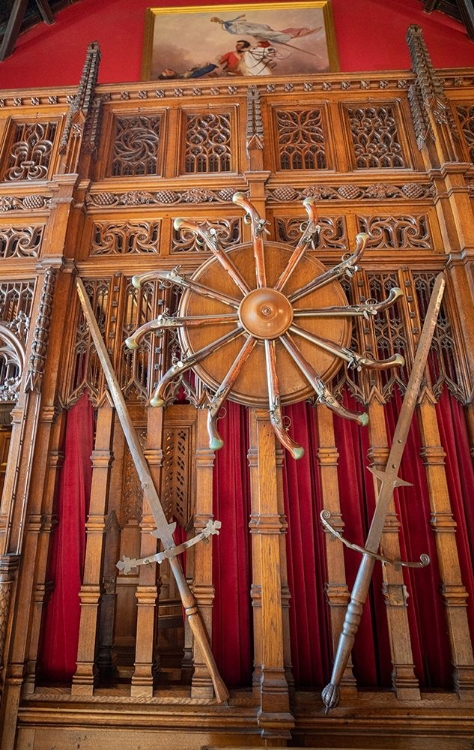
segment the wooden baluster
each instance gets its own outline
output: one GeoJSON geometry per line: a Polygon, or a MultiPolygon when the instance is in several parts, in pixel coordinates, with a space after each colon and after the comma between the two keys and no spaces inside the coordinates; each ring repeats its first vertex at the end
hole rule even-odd
{"type": "MultiPolygon", "coordinates": [[[[131,690],[131,696],[152,696],[154,689],[155,654],[156,628],[157,624],[156,607],[158,596],[157,575],[159,575],[156,564],[139,566],[139,581],[136,592],[137,606],[137,617],[134,673],[132,677],[131,690]]],[[[145,454],[155,486],[159,488],[163,461],[162,441],[163,425],[163,409],[147,408],[147,446],[145,454]]],[[[146,499],[144,498],[142,518],[140,525],[141,537],[140,557],[153,556],[157,551],[157,539],[149,533],[155,528],[155,523],[146,499]]]]}
{"type": "MultiPolygon", "coordinates": [[[[383,565],[383,591],[386,604],[392,663],[392,683],[399,700],[420,700],[421,696],[418,681],[416,677],[411,642],[407,610],[407,593],[402,570],[390,565],[383,565]]],[[[371,448],[369,452],[370,466],[382,471],[385,469],[389,451],[386,430],[383,405],[374,398],[369,407],[369,435],[371,448]]],[[[384,556],[390,559],[401,559],[399,536],[399,524],[393,501],[387,514],[381,546],[384,556]]],[[[378,489],[378,480],[374,478],[376,493],[378,489]]]]}
{"type": "MultiPolygon", "coordinates": [[[[213,472],[215,452],[209,449],[209,436],[207,430],[207,411],[199,410],[197,416],[196,468],[195,491],[194,535],[203,530],[209,520],[213,520],[213,472]]],[[[192,548],[194,560],[194,572],[193,591],[207,631],[212,644],[212,611],[215,592],[212,581],[212,541],[208,544],[199,543],[192,548]]],[[[195,642],[194,647],[194,674],[192,680],[191,697],[212,698],[214,694],[213,685],[199,647],[195,642]]]]}
{"type": "MultiPolygon", "coordinates": [[[[337,468],[339,455],[335,444],[334,425],[334,414],[324,405],[318,405],[316,409],[319,444],[317,458],[320,468],[322,495],[322,507],[331,513],[331,524],[342,535],[344,528],[341,513],[338,475],[337,468]]],[[[346,577],[343,549],[342,544],[335,544],[328,532],[325,536],[328,577],[325,588],[330,611],[332,646],[335,654],[350,597],[346,577]]],[[[356,682],[352,672],[352,661],[350,657],[341,682],[341,695],[352,698],[357,696],[356,682]]]]}
{"type": "Polygon", "coordinates": [[[420,405],[420,424],[423,446],[421,451],[426,470],[432,516],[431,523],[435,533],[441,581],[441,591],[446,609],[449,636],[450,640],[452,662],[454,666],[454,686],[460,698],[472,699],[474,687],[474,660],[467,615],[467,593],[462,581],[462,575],[456,541],[456,525],[451,508],[445,468],[445,453],[441,443],[435,408],[435,404],[425,396],[420,405]]]}
{"type": "Polygon", "coordinates": [[[91,457],[93,467],[90,506],[86,527],[87,536],[83,582],[80,592],[81,607],[79,637],[76,671],[73,678],[71,691],[73,695],[93,695],[98,668],[95,664],[99,617],[99,604],[101,595],[102,563],[104,544],[105,516],[107,509],[107,503],[111,464],[113,459],[111,450],[113,434],[114,411],[109,403],[105,402],[98,411],[96,427],[95,447],[91,457]]]}
{"type": "Polygon", "coordinates": [[[260,640],[260,647],[256,656],[257,664],[261,669],[259,690],[260,706],[258,721],[262,731],[262,736],[268,739],[289,739],[294,721],[289,709],[289,689],[285,674],[283,616],[282,611],[282,579],[281,538],[283,526],[279,505],[275,436],[266,411],[252,409],[250,420],[251,449],[257,450],[257,466],[252,466],[252,506],[250,526],[252,537],[252,559],[253,585],[259,587],[261,605],[254,631],[254,636],[260,640]]]}

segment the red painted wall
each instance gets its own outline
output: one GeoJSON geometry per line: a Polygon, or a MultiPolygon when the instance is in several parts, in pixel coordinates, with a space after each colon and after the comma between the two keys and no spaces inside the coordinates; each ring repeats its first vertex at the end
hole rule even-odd
{"type": "MultiPolygon", "coordinates": [[[[15,88],[70,85],[76,85],[79,81],[88,43],[96,40],[100,43],[102,54],[99,82],[108,83],[140,80],[140,75],[145,13],[146,7],[200,5],[195,0],[127,0],[82,0],[57,13],[55,25],[40,24],[19,37],[13,56],[0,63],[0,88],[8,89],[15,88]]],[[[469,41],[463,26],[440,12],[429,14],[423,12],[421,0],[332,0],[334,19],[341,67],[341,71],[386,70],[409,69],[410,60],[405,40],[406,30],[410,24],[419,24],[423,29],[426,43],[436,68],[474,66],[474,43],[469,41]]],[[[223,4],[222,0],[217,3],[207,0],[207,4],[223,4]]]]}

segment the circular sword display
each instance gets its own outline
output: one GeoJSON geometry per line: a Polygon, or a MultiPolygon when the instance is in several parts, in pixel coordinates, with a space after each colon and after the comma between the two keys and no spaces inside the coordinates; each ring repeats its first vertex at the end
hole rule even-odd
{"type": "Polygon", "coordinates": [[[251,226],[252,242],[236,245],[226,251],[221,247],[217,231],[207,224],[179,218],[174,221],[175,229],[192,231],[211,251],[211,256],[189,277],[180,275],[179,270],[155,271],[132,278],[135,286],[153,278],[182,287],[183,294],[175,317],[164,314],[140,327],[127,341],[129,348],[136,348],[141,338],[151,331],[177,329],[181,348],[181,359],[173,364],[162,377],[151,400],[153,406],[165,406],[168,387],[173,380],[192,368],[208,388],[208,427],[211,449],[219,449],[223,444],[215,425],[219,409],[227,398],[245,405],[268,409],[270,421],[280,442],[296,459],[303,455],[303,448],[289,435],[282,416],[281,406],[314,397],[343,417],[355,420],[363,425],[368,422],[367,414],[346,410],[334,396],[327,385],[345,362],[348,367],[382,369],[403,364],[403,356],[396,354],[381,362],[350,350],[352,316],[368,318],[389,307],[402,293],[399,288],[392,289],[387,299],[379,303],[369,302],[358,305],[349,305],[339,279],[352,276],[356,271],[368,239],[367,235],[357,234],[355,253],[344,256],[339,264],[329,269],[307,252],[319,230],[314,199],[307,198],[303,203],[308,216],[296,247],[263,239],[267,231],[266,223],[243,193],[235,193],[233,201],[245,210],[245,220],[251,226]]]}

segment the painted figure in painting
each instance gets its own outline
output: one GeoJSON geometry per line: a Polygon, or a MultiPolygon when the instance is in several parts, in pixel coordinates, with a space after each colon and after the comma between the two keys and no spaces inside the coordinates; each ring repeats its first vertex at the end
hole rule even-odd
{"type": "Polygon", "coordinates": [[[232,34],[249,35],[259,40],[282,44],[286,44],[293,39],[314,34],[320,31],[322,27],[312,29],[307,27],[297,28],[291,28],[280,30],[274,30],[269,25],[246,21],[246,15],[242,15],[230,21],[225,21],[217,17],[212,17],[210,21],[221,24],[222,29],[232,34]]]}

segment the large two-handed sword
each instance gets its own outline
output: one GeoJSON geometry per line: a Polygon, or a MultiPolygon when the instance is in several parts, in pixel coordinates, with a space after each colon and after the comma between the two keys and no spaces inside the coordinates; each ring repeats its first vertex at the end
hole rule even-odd
{"type": "Polygon", "coordinates": [[[428,555],[422,555],[419,563],[407,563],[388,560],[378,553],[386,517],[396,487],[409,485],[398,476],[403,452],[408,435],[418,396],[445,287],[445,276],[439,273],[434,286],[402,406],[400,412],[385,470],[370,469],[380,482],[375,511],[364,548],[359,548],[346,542],[330,525],[326,519],[331,515],[322,510],[321,517],[323,523],[333,534],[350,547],[357,549],[363,553],[363,558],[355,581],[339,641],[330,682],[323,690],[322,697],[327,712],[339,704],[339,686],[349,659],[361,618],[363,607],[368,595],[372,575],[376,560],[401,566],[421,567],[429,563],[428,555]]]}
{"type": "MultiPolygon", "coordinates": [[[[152,478],[147,462],[130,418],[121,390],[82,281],[78,277],[76,281],[79,298],[98,356],[104,371],[109,390],[137,471],[142,488],[155,522],[156,530],[152,534],[161,540],[164,552],[150,558],[133,561],[136,565],[169,559],[170,567],[175,579],[190,627],[199,646],[212,680],[216,698],[219,703],[225,702],[230,696],[218,671],[203,622],[200,615],[195,598],[190,589],[177,555],[182,551],[185,545],[176,546],[173,535],[176,523],[168,523],[152,478]]],[[[210,534],[219,533],[220,523],[214,522],[212,528],[198,536],[200,539],[210,534]]],[[[126,559],[118,566],[126,571],[132,561],[126,559]]]]}

